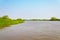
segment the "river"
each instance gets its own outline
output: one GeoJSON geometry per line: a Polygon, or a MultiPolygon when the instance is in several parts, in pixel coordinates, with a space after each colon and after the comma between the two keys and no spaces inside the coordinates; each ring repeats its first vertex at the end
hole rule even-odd
{"type": "Polygon", "coordinates": [[[58,21],[26,21],[26,22],[21,24],[15,25],[13,25],[10,27],[5,28],[0,30],[0,40],[60,40],[60,22],[58,21]]]}

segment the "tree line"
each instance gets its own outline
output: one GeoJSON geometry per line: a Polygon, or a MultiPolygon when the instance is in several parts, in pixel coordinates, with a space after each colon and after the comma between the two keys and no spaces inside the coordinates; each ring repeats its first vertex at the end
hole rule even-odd
{"type": "Polygon", "coordinates": [[[55,17],[51,17],[50,19],[30,19],[28,20],[24,19],[27,21],[60,21],[60,19],[55,17]]]}

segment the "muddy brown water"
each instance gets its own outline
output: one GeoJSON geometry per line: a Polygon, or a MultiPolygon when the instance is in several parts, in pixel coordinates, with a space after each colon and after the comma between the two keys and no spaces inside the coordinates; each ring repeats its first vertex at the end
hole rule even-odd
{"type": "Polygon", "coordinates": [[[12,27],[5,28],[0,30],[0,40],[60,40],[60,22],[58,21],[26,21],[26,22],[21,24],[10,26],[12,27]]]}

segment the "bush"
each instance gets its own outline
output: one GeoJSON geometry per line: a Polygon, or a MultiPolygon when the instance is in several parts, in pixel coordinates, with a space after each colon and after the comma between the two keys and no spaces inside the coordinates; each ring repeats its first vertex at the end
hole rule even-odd
{"type": "Polygon", "coordinates": [[[8,26],[17,24],[22,23],[25,21],[22,19],[11,19],[6,15],[7,16],[0,17],[0,28],[8,27],[8,26]]]}
{"type": "Polygon", "coordinates": [[[52,21],[56,21],[58,19],[55,17],[51,17],[50,21],[51,20],[52,21]]]}

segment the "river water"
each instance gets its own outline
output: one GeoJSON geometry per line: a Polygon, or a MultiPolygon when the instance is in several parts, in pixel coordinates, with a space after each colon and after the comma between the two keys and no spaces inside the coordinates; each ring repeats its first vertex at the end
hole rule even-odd
{"type": "Polygon", "coordinates": [[[10,26],[12,27],[8,27],[0,30],[0,40],[60,40],[60,22],[58,21],[26,21],[26,22],[21,24],[10,26]]]}

